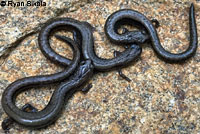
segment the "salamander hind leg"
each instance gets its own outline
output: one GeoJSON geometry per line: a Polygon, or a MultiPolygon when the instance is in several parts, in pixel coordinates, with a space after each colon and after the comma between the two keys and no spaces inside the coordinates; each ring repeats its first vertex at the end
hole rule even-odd
{"type": "Polygon", "coordinates": [[[22,110],[25,112],[37,112],[39,110],[37,109],[30,104],[28,103],[26,104],[22,107],[22,110]]]}
{"type": "Polygon", "coordinates": [[[151,21],[155,28],[161,27],[160,26],[160,24],[158,20],[156,19],[152,19],[151,21]]]}
{"type": "MultiPolygon", "coordinates": [[[[132,80],[129,78],[124,74],[123,73],[120,67],[117,71],[118,71],[119,76],[126,80],[126,81],[130,82],[132,80]]],[[[114,51],[114,57],[116,57],[120,55],[122,53],[118,51],[114,51]]]]}
{"type": "MultiPolygon", "coordinates": [[[[4,130],[5,133],[9,133],[9,131],[11,127],[14,122],[14,120],[12,118],[8,117],[3,120],[1,125],[3,130],[4,130]]],[[[37,112],[38,110],[30,104],[29,105],[28,103],[24,105],[21,109],[25,112],[37,112]]]]}
{"type": "Polygon", "coordinates": [[[10,132],[9,131],[11,127],[11,126],[14,122],[14,120],[12,118],[8,117],[3,120],[1,125],[3,130],[4,130],[4,134],[5,132],[6,134],[10,132]]]}

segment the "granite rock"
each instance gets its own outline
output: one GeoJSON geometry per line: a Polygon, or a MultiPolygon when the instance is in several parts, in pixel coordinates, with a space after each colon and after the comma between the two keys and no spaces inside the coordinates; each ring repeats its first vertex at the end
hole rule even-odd
{"type": "MultiPolygon", "coordinates": [[[[128,82],[119,77],[117,71],[105,72],[95,74],[89,82],[94,85],[86,95],[78,91],[64,107],[62,114],[56,122],[45,129],[35,130],[31,130],[15,123],[11,126],[10,133],[88,133],[100,134],[103,133],[115,134],[122,133],[132,133],[137,134],[156,133],[177,134],[200,133],[200,115],[199,111],[200,105],[200,48],[199,46],[196,55],[182,64],[170,64],[160,60],[154,52],[149,44],[144,44],[141,58],[131,65],[122,70],[132,81],[128,82]]],[[[184,51],[188,46],[189,41],[188,12],[191,2],[194,2],[196,13],[196,21],[198,29],[198,33],[200,33],[200,17],[199,13],[200,5],[200,1],[160,0],[119,0],[77,1],[46,1],[47,6],[33,7],[1,7],[0,10],[0,40],[1,69],[0,78],[0,96],[8,85],[16,80],[24,77],[45,74],[52,74],[60,71],[64,68],[52,63],[43,56],[38,46],[37,37],[42,24],[48,19],[58,17],[70,17],[78,20],[90,22],[95,28],[94,34],[95,46],[95,50],[98,56],[106,58],[112,58],[114,49],[122,51],[124,47],[113,44],[107,39],[103,29],[106,20],[109,15],[115,11],[126,8],[137,10],[142,13],[150,19],[156,18],[160,22],[160,26],[157,30],[160,40],[164,48],[170,52],[177,53],[184,51]]],[[[53,92],[58,85],[51,86],[27,90],[18,96],[16,104],[20,107],[26,103],[30,103],[40,110],[43,109],[50,99],[53,92]]],[[[51,40],[52,47],[60,54],[67,57],[72,58],[72,52],[68,46],[52,37],[51,40]]],[[[0,104],[0,124],[6,116],[7,117],[0,104]]],[[[0,127],[0,133],[4,132],[0,127]]],[[[200,36],[198,40],[200,43],[200,36]]]]}

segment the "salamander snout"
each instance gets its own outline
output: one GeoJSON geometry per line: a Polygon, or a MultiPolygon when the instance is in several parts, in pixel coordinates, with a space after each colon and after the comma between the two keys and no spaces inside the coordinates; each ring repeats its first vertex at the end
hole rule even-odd
{"type": "Polygon", "coordinates": [[[142,47],[138,45],[134,44],[133,44],[129,47],[141,53],[142,51],[142,47]]]}

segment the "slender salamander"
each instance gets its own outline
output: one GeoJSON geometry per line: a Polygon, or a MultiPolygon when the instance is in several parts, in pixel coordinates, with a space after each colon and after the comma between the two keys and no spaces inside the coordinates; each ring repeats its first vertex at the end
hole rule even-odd
{"type": "MultiPolygon", "coordinates": [[[[195,16],[194,5],[192,4],[191,3],[189,15],[190,33],[190,43],[188,48],[184,52],[176,54],[172,53],[169,52],[164,49],[161,44],[156,30],[153,25],[151,21],[142,14],[134,10],[129,9],[125,9],[119,10],[110,15],[107,20],[105,24],[105,30],[106,34],[110,40],[115,41],[119,41],[117,40],[123,41],[123,40],[127,43],[133,43],[137,41],[134,41],[139,39],[131,32],[126,33],[128,34],[119,35],[116,31],[117,27],[117,22],[121,22],[123,20],[131,20],[136,22],[139,23],[144,26],[150,37],[152,46],[154,50],[159,57],[167,62],[172,62],[170,63],[178,62],[182,62],[186,60],[194,55],[197,49],[198,40],[197,33],[197,29],[195,20],[195,16]]],[[[142,37],[142,31],[139,35],[139,37],[142,37]]]]}

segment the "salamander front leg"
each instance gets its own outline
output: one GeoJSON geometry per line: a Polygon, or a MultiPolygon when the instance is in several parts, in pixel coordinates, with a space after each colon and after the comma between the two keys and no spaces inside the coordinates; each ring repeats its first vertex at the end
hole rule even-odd
{"type": "Polygon", "coordinates": [[[92,84],[91,83],[89,84],[85,87],[84,87],[79,91],[81,91],[85,94],[86,93],[92,88],[92,84]]]}

